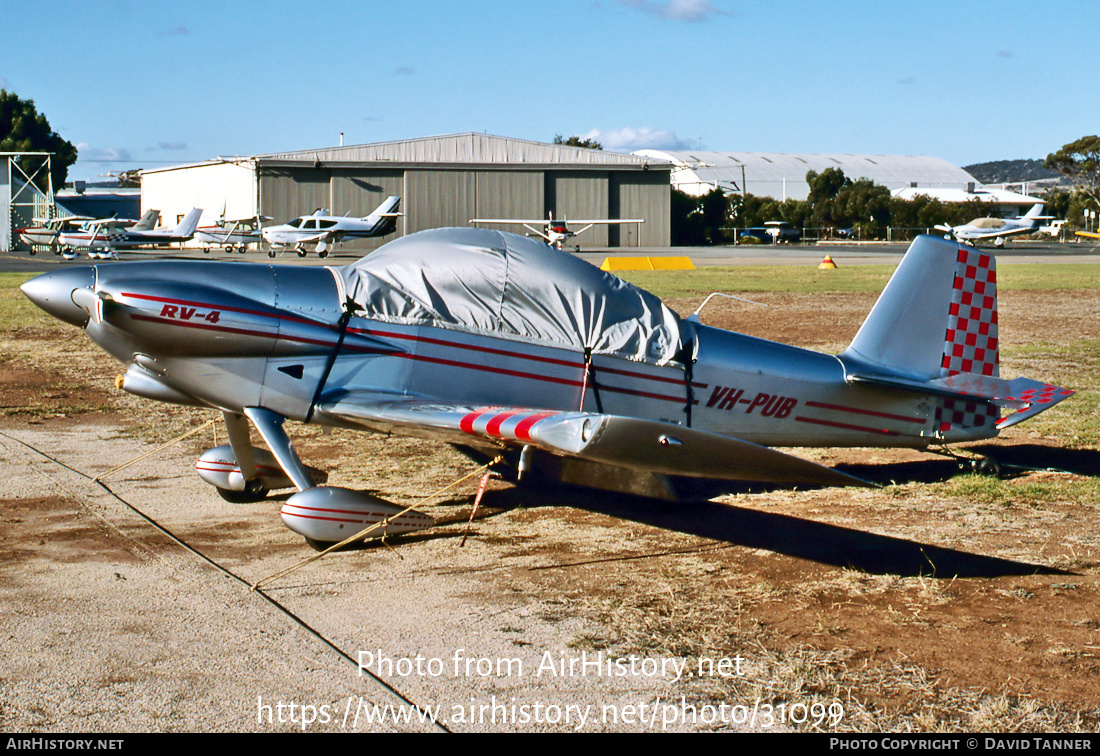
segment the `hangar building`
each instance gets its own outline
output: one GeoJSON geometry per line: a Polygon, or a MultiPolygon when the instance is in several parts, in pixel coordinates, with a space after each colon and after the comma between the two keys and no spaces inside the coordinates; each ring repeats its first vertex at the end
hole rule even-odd
{"type": "MultiPolygon", "coordinates": [[[[161,209],[163,224],[172,225],[194,206],[205,210],[201,223],[263,215],[282,223],[323,207],[338,215],[366,216],[389,195],[401,195],[401,212],[395,235],[346,243],[342,246],[370,250],[398,236],[436,227],[467,226],[472,218],[547,218],[552,211],[554,218],[645,218],[645,223],[593,227],[575,241],[584,246],[668,246],[670,242],[670,163],[650,158],[474,133],[467,133],[408,140],[221,159],[142,172],[142,210],[161,209]]],[[[525,234],[521,224],[496,227],[525,234]]]]}
{"type": "Polygon", "coordinates": [[[716,188],[728,193],[745,193],[779,199],[806,199],[810,190],[805,178],[808,171],[822,172],[828,168],[840,168],[849,179],[867,178],[892,190],[911,187],[942,189],[974,190],[978,183],[969,173],[940,158],[922,156],[729,152],[640,150],[631,154],[639,157],[668,161],[674,164],[671,175],[672,186],[692,196],[701,196],[716,188]]]}

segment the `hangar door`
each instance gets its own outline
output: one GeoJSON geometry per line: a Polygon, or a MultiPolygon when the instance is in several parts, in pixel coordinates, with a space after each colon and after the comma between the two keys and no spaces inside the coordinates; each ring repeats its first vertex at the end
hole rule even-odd
{"type": "Polygon", "coordinates": [[[259,176],[260,208],[261,214],[272,217],[276,223],[284,223],[299,216],[309,214],[319,208],[328,208],[330,203],[329,172],[321,169],[305,168],[264,168],[259,176]]]}
{"type": "MultiPolygon", "coordinates": [[[[608,173],[604,172],[576,171],[552,171],[545,174],[545,199],[547,210],[553,213],[555,219],[609,219],[608,173]]],[[[608,245],[608,225],[596,225],[584,232],[583,236],[570,240],[570,244],[593,247],[604,247],[608,245]]]]}
{"type": "Polygon", "coordinates": [[[641,246],[656,247],[671,246],[670,217],[670,186],[667,172],[620,172],[612,174],[609,201],[611,218],[645,218],[645,223],[610,226],[608,232],[610,246],[633,247],[641,246]]]}

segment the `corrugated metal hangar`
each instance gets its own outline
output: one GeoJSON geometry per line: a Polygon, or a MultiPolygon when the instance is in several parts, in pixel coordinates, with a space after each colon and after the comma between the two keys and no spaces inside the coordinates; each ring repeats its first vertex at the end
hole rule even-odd
{"type": "Polygon", "coordinates": [[[829,168],[840,168],[849,179],[867,178],[892,190],[908,187],[966,189],[973,190],[978,184],[975,178],[962,169],[940,158],[921,156],[785,153],[767,153],[641,150],[633,153],[637,157],[669,161],[674,164],[671,179],[673,187],[694,196],[700,196],[716,188],[728,193],[743,193],[780,199],[806,199],[810,190],[805,178],[808,171],[813,170],[820,173],[829,168]]]}
{"type": "MultiPolygon", "coordinates": [[[[472,133],[409,140],[232,158],[142,172],[142,210],[161,209],[163,223],[171,225],[195,206],[205,210],[201,223],[263,215],[281,223],[323,207],[338,215],[366,216],[389,195],[401,195],[401,212],[395,235],[346,243],[345,247],[372,249],[393,238],[429,228],[469,225],[470,218],[546,218],[551,211],[555,218],[645,218],[645,224],[596,225],[577,240],[584,246],[668,246],[670,242],[670,163],[644,157],[472,133]]],[[[525,234],[521,225],[496,227],[525,234]]]]}

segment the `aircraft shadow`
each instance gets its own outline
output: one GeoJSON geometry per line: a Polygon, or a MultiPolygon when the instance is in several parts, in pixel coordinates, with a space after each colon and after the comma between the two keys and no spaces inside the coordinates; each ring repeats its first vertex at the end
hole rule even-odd
{"type": "MultiPolygon", "coordinates": [[[[707,501],[673,503],[619,494],[573,490],[568,491],[569,506],[584,510],[752,549],[762,549],[831,566],[870,573],[941,578],[982,578],[1033,575],[1064,575],[1073,573],[1041,565],[987,556],[776,513],[758,511],[707,501]]],[[[499,491],[486,494],[485,506],[508,509],[520,503],[525,506],[556,506],[564,496],[547,491],[499,491]]]]}
{"type": "Polygon", "coordinates": [[[1029,444],[1006,445],[984,444],[976,446],[967,447],[967,450],[986,455],[997,460],[1003,465],[1017,466],[1021,469],[1046,469],[1086,476],[1100,476],[1100,451],[1083,449],[1070,449],[1029,444]]]}

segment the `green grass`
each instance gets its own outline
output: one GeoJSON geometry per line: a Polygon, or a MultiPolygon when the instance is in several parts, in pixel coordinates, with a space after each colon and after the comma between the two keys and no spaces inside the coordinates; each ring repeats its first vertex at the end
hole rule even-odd
{"type": "Polygon", "coordinates": [[[1071,504],[1093,508],[1100,499],[1100,478],[1093,477],[1089,478],[1059,475],[1037,480],[998,479],[980,475],[962,475],[945,482],[940,490],[941,494],[954,495],[974,503],[1010,507],[1027,507],[1037,509],[1044,509],[1056,504],[1071,504]]]}
{"type": "Polygon", "coordinates": [[[6,332],[30,325],[41,324],[40,318],[47,316],[27,299],[17,287],[36,274],[18,273],[0,273],[0,332],[6,332]]]}
{"type": "MultiPolygon", "coordinates": [[[[891,265],[851,265],[832,270],[819,270],[812,264],[801,266],[748,266],[700,268],[692,271],[622,271],[618,276],[662,298],[671,298],[707,294],[714,291],[731,292],[784,292],[807,293],[836,292],[878,292],[884,287],[895,267],[891,265]]],[[[1022,290],[1053,290],[1062,291],[1100,288],[1100,264],[1051,264],[1004,264],[998,270],[998,286],[1001,291],[1022,290]]]]}

